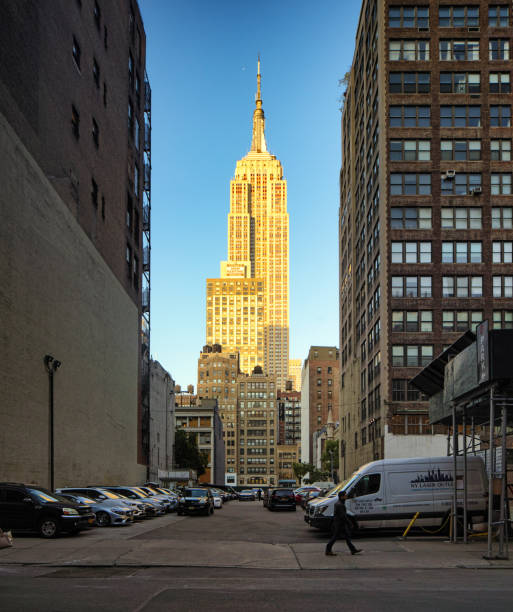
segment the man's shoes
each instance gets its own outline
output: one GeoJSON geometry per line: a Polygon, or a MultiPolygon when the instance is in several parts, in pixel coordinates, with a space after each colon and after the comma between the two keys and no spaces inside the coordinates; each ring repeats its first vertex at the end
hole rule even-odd
{"type": "Polygon", "coordinates": [[[327,551],[324,553],[328,556],[335,556],[338,554],[330,551],[327,551]]]}
{"type": "Polygon", "coordinates": [[[351,554],[354,555],[362,552],[362,550],[360,549],[355,549],[351,551],[351,554]]]}

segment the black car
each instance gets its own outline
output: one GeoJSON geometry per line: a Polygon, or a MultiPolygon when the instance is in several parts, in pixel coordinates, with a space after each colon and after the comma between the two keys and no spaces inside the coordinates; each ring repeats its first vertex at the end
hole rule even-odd
{"type": "Polygon", "coordinates": [[[93,525],[95,520],[95,516],[90,507],[75,503],[38,485],[27,485],[19,483],[0,483],[0,528],[19,532],[23,531],[37,532],[43,537],[48,538],[55,537],[62,532],[76,533],[93,525]]]}
{"type": "Polygon", "coordinates": [[[203,514],[208,516],[214,513],[214,499],[209,489],[197,487],[185,487],[181,492],[178,500],[177,515],[192,514],[203,514]]]}
{"type": "Polygon", "coordinates": [[[296,511],[296,503],[293,489],[285,488],[272,488],[267,490],[264,496],[263,505],[271,511],[275,509],[282,508],[288,509],[296,511]]]}

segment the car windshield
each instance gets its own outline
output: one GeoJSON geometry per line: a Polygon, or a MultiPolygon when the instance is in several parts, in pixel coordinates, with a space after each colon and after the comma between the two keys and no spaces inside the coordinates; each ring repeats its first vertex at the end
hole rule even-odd
{"type": "Polygon", "coordinates": [[[42,489],[29,488],[28,491],[40,501],[43,502],[69,502],[70,500],[63,497],[58,494],[42,489]]]}
{"type": "Polygon", "coordinates": [[[327,493],[326,493],[325,497],[332,497],[338,494],[339,491],[346,490],[353,481],[359,476],[359,472],[355,472],[347,479],[341,483],[337,485],[327,493]]]}
{"type": "Polygon", "coordinates": [[[149,497],[149,496],[145,491],[138,487],[133,487],[132,490],[138,492],[141,496],[145,497],[149,497]]]}
{"type": "Polygon", "coordinates": [[[278,497],[289,497],[293,495],[293,491],[291,490],[277,490],[273,492],[274,495],[278,497]]]}
{"type": "Polygon", "coordinates": [[[110,499],[121,499],[121,496],[118,495],[113,493],[110,491],[102,489],[99,489],[99,492],[103,495],[110,499]]]}
{"type": "Polygon", "coordinates": [[[254,493],[253,490],[244,490],[240,493],[245,494],[252,494],[254,493]]]}
{"type": "Polygon", "coordinates": [[[184,496],[189,497],[202,497],[206,496],[207,492],[205,490],[199,489],[184,489],[184,496]]]}

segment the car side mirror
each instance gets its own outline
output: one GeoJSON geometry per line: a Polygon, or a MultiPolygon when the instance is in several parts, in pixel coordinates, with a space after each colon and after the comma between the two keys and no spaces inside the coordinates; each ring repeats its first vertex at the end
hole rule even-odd
{"type": "Polygon", "coordinates": [[[98,498],[99,500],[103,500],[102,501],[107,499],[107,497],[102,495],[101,494],[98,498]]]}
{"type": "Polygon", "coordinates": [[[23,497],[23,502],[26,503],[33,503],[33,501],[31,497],[25,497],[24,499],[23,497]]]}

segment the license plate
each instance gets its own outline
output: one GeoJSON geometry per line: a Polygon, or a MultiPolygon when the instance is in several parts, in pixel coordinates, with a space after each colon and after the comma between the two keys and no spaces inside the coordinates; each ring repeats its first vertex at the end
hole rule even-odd
{"type": "Polygon", "coordinates": [[[193,506],[189,506],[188,508],[189,510],[193,510],[197,507],[193,506]]]}

